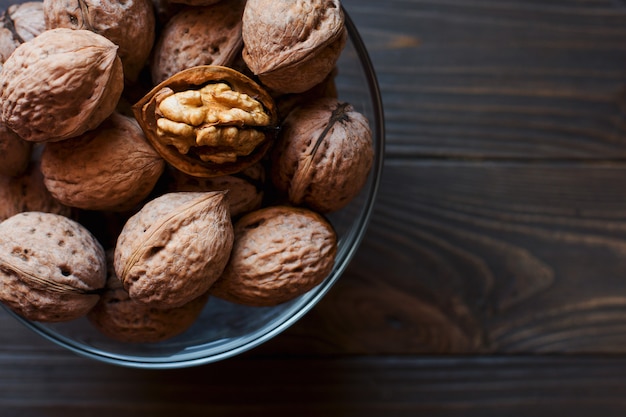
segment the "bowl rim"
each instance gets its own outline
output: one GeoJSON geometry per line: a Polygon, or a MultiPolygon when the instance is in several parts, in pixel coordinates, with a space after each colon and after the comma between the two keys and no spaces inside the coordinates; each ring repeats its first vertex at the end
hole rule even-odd
{"type": "Polygon", "coordinates": [[[353,258],[363,239],[369,224],[379,187],[384,164],[385,142],[385,130],[383,104],[377,77],[367,49],[354,23],[342,5],[347,32],[366,76],[373,114],[375,119],[373,135],[377,138],[374,151],[376,156],[371,169],[371,184],[357,223],[352,228],[355,232],[351,238],[352,244],[347,250],[343,258],[339,259],[328,278],[306,297],[302,297],[295,302],[268,328],[262,328],[248,335],[234,338],[226,344],[232,347],[210,356],[201,356],[193,355],[189,358],[173,359],[168,357],[144,359],[140,359],[135,356],[106,352],[96,348],[87,348],[72,341],[72,339],[56,333],[41,324],[30,321],[22,317],[1,303],[5,310],[28,328],[48,340],[80,356],[106,363],[124,367],[146,369],[176,369],[204,365],[236,356],[262,344],[286,330],[298,321],[316,305],[331,288],[343,273],[353,258]]]}

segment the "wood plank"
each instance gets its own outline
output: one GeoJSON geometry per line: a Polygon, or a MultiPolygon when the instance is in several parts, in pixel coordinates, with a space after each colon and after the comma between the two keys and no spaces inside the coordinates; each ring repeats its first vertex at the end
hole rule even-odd
{"type": "Polygon", "coordinates": [[[389,157],[526,159],[594,159],[623,160],[626,155],[624,118],[626,74],[626,9],[623,2],[605,1],[572,1],[422,0],[398,0],[377,3],[346,0],[344,4],[360,31],[375,67],[383,95],[387,125],[388,153],[389,157]]]}
{"type": "Polygon", "coordinates": [[[280,416],[412,416],[424,414],[430,416],[504,415],[511,416],[623,416],[626,405],[622,392],[626,386],[626,363],[624,359],[576,358],[450,358],[422,359],[390,357],[386,358],[267,359],[246,357],[195,368],[159,372],[121,368],[60,354],[43,356],[13,355],[0,374],[0,404],[4,415],[62,417],[94,415],[138,416],[205,415],[235,416],[245,413],[280,416]]]}

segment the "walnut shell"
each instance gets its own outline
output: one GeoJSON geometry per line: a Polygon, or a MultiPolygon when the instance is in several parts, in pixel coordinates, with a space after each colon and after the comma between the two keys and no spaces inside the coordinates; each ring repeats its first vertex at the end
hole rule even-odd
{"type": "Polygon", "coordinates": [[[322,98],[294,110],[286,117],[280,134],[272,153],[271,178],[276,188],[287,194],[290,202],[296,205],[305,205],[317,211],[324,213],[335,211],[347,205],[360,191],[367,180],[373,161],[373,149],[371,132],[368,121],[364,115],[356,111],[350,104],[341,102],[333,98],[322,98]]]}
{"type": "Polygon", "coordinates": [[[212,295],[235,303],[253,306],[271,306],[286,302],[310,290],[322,282],[332,270],[337,249],[337,238],[332,226],[320,215],[308,209],[284,206],[271,206],[249,213],[237,221],[234,226],[235,240],[230,259],[221,277],[210,289],[212,295]]]}
{"type": "Polygon", "coordinates": [[[265,168],[261,163],[257,163],[237,173],[229,175],[209,178],[201,178],[187,175],[177,170],[171,170],[168,188],[169,192],[192,191],[196,192],[203,191],[228,191],[227,198],[231,217],[236,217],[246,213],[260,208],[263,202],[264,194],[264,188],[266,177],[265,168]]]}
{"type": "Polygon", "coordinates": [[[41,168],[46,186],[54,197],[67,206],[90,210],[124,211],[132,209],[149,195],[163,171],[165,162],[145,138],[142,130],[134,119],[114,112],[109,118],[96,128],[77,137],[59,142],[46,144],[42,156],[41,168]]]}
{"type": "Polygon", "coordinates": [[[307,91],[300,93],[284,94],[276,97],[275,101],[278,108],[280,123],[282,124],[285,118],[290,112],[296,108],[307,104],[321,98],[338,98],[338,93],[335,78],[338,71],[336,67],[323,81],[307,91]]]}
{"type": "Polygon", "coordinates": [[[152,0],[156,21],[156,29],[157,33],[161,30],[174,15],[183,8],[186,7],[185,5],[168,0],[152,0]]]}
{"type": "Polygon", "coordinates": [[[223,1],[224,0],[171,0],[171,3],[182,4],[192,6],[207,6],[219,3],[223,1]]]}
{"type": "Polygon", "coordinates": [[[133,300],[158,308],[175,308],[183,305],[206,292],[223,271],[229,256],[233,241],[233,231],[224,192],[208,192],[204,193],[182,192],[164,194],[150,201],[136,214],[127,221],[117,241],[114,264],[116,273],[133,300]]]}
{"type": "Polygon", "coordinates": [[[8,129],[0,122],[0,175],[11,176],[17,176],[23,173],[27,167],[30,160],[33,143],[25,141],[12,131],[8,129]]]}
{"type": "Polygon", "coordinates": [[[0,73],[1,122],[24,139],[35,142],[56,141],[76,136],[96,127],[114,111],[124,86],[121,62],[117,56],[117,46],[107,39],[90,31],[60,28],[48,30],[31,40],[20,45],[5,62],[0,73]]]}
{"type": "Polygon", "coordinates": [[[124,76],[131,81],[135,81],[146,62],[152,49],[155,37],[155,17],[152,0],[128,0],[124,1],[108,0],[43,0],[45,20],[47,29],[63,28],[88,30],[100,34],[119,46],[118,55],[122,61],[124,76]]]}
{"type": "Polygon", "coordinates": [[[209,177],[232,174],[258,162],[272,145],[276,134],[278,121],[275,103],[269,94],[250,78],[230,68],[221,66],[197,66],[181,71],[155,87],[133,106],[133,111],[147,137],[155,148],[169,164],[187,174],[200,177],[209,177]]]}
{"type": "Polygon", "coordinates": [[[245,0],[233,0],[222,2],[214,6],[198,7],[187,7],[175,14],[168,22],[162,32],[155,46],[150,66],[153,83],[157,84],[185,69],[200,65],[209,65],[230,66],[241,51],[242,46],[241,29],[241,20],[245,0]]]}
{"type": "Polygon", "coordinates": [[[105,335],[118,341],[130,343],[153,343],[165,340],[182,333],[190,327],[202,311],[209,297],[208,292],[180,307],[168,309],[156,309],[135,301],[131,299],[116,274],[113,265],[113,251],[109,251],[107,255],[108,275],[105,289],[99,301],[88,313],[87,317],[92,325],[105,335]]]}
{"type": "Polygon", "coordinates": [[[323,81],[333,69],[347,41],[347,32],[345,28],[343,11],[338,0],[302,0],[294,1],[248,0],[242,17],[243,58],[252,72],[258,76],[262,84],[279,94],[304,92],[323,81]]]}
{"type": "Polygon", "coordinates": [[[23,3],[11,5],[0,17],[0,64],[5,62],[5,61],[19,45],[34,38],[40,34],[46,29],[42,1],[31,1],[23,3]]]}
{"type": "Polygon", "coordinates": [[[0,221],[4,220],[18,213],[32,211],[46,212],[58,214],[68,217],[72,216],[72,210],[55,199],[50,193],[45,186],[38,159],[33,159],[29,164],[25,172],[18,176],[14,177],[0,176],[0,221]]]}
{"type": "Polygon", "coordinates": [[[106,279],[106,266],[104,250],[93,236],[80,224],[66,217],[57,214],[36,212],[19,213],[0,223],[0,300],[15,312],[29,320],[45,322],[55,322],[72,320],[85,315],[98,302],[100,290],[104,287],[106,279]]]}

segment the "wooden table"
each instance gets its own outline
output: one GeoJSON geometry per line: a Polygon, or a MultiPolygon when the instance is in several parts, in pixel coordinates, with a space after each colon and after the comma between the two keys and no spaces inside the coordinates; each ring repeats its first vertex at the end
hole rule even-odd
{"type": "Polygon", "coordinates": [[[210,415],[359,416],[626,416],[626,29],[626,1],[615,0],[344,0],[343,4],[360,30],[378,75],[386,113],[387,137],[386,162],[378,199],[368,232],[348,271],[314,309],[286,332],[246,354],[214,364],[181,370],[153,371],[122,368],[78,357],[35,335],[2,311],[0,315],[0,416],[203,416],[210,415]]]}

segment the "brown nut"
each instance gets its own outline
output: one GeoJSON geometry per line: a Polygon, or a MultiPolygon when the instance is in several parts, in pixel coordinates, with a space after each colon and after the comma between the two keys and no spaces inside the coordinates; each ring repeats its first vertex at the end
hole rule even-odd
{"type": "Polygon", "coordinates": [[[63,28],[88,30],[100,34],[119,46],[118,54],[123,65],[124,76],[131,81],[135,81],[146,62],[153,46],[155,35],[155,16],[151,0],[128,0],[124,1],[110,0],[43,0],[46,29],[63,28]]]}
{"type": "Polygon", "coordinates": [[[33,143],[25,141],[12,131],[8,129],[0,122],[0,175],[11,176],[17,176],[23,173],[27,167],[30,160],[33,143]]]}
{"type": "Polygon", "coordinates": [[[275,98],[276,105],[277,105],[281,124],[289,113],[296,108],[307,104],[321,98],[338,98],[338,93],[335,81],[335,78],[337,74],[337,68],[335,68],[323,81],[312,88],[302,93],[294,93],[281,95],[275,98]]]}
{"type": "Polygon", "coordinates": [[[105,289],[99,301],[88,313],[87,317],[91,324],[103,334],[115,340],[131,343],[153,343],[165,340],[182,333],[190,327],[202,311],[209,297],[207,292],[179,308],[163,309],[156,309],[132,300],[116,275],[113,266],[113,254],[110,250],[107,254],[108,275],[105,289]]]}
{"type": "Polygon", "coordinates": [[[66,217],[57,214],[36,212],[19,213],[0,223],[0,300],[15,312],[26,319],[44,322],[55,322],[72,320],[85,315],[98,302],[100,290],[104,287],[106,279],[106,267],[104,250],[93,236],[80,224],[66,217]]]}
{"type": "Polygon", "coordinates": [[[2,64],[19,45],[30,40],[40,34],[46,29],[42,1],[32,1],[23,3],[11,5],[0,17],[0,64],[2,64]]]}
{"type": "Polygon", "coordinates": [[[188,193],[166,193],[150,201],[135,215],[127,221],[117,241],[114,264],[116,273],[133,300],[158,308],[172,308],[179,307],[206,292],[223,270],[229,257],[233,241],[233,231],[224,192],[188,193]]]}
{"type": "Polygon", "coordinates": [[[210,289],[212,295],[235,303],[253,306],[271,306],[286,302],[310,290],[322,282],[332,270],[337,249],[337,237],[331,225],[320,215],[308,209],[283,206],[272,206],[249,213],[234,223],[235,241],[229,262],[221,277],[210,289]]]}
{"type": "Polygon", "coordinates": [[[207,6],[211,5],[216,4],[223,1],[224,0],[170,0],[171,2],[172,3],[189,5],[190,6],[207,6]]]}
{"type": "Polygon", "coordinates": [[[69,217],[72,215],[72,210],[55,199],[49,192],[45,186],[38,159],[33,159],[29,164],[25,172],[21,175],[14,177],[0,176],[0,221],[4,220],[18,213],[30,211],[34,211],[54,213],[69,217]]]}
{"type": "Polygon", "coordinates": [[[339,0],[302,0],[294,1],[248,0],[242,17],[243,58],[251,71],[259,77],[261,83],[276,93],[300,93],[308,90],[325,79],[334,67],[347,41],[347,34],[344,23],[344,15],[339,0]]]}
{"type": "Polygon", "coordinates": [[[164,169],[165,162],[148,142],[139,126],[133,118],[114,113],[98,127],[77,137],[59,142],[46,144],[42,156],[41,168],[46,186],[52,195],[59,201],[68,206],[89,210],[100,210],[123,211],[132,209],[147,197],[154,187],[164,169]]]}
{"type": "Polygon", "coordinates": [[[296,205],[304,204],[317,211],[325,213],[335,211],[345,206],[360,192],[366,181],[373,162],[372,138],[368,120],[350,105],[333,98],[323,98],[294,110],[289,114],[283,123],[281,133],[272,152],[271,178],[277,189],[287,194],[290,202],[296,205]]]}
{"type": "Polygon", "coordinates": [[[121,62],[117,56],[117,46],[107,39],[90,31],[65,29],[45,30],[41,35],[19,46],[3,65],[0,76],[1,119],[7,126],[25,140],[36,142],[57,141],[76,136],[96,127],[113,112],[119,100],[124,85],[121,62]]]}
{"type": "Polygon", "coordinates": [[[200,7],[187,7],[180,11],[171,18],[163,30],[154,48],[150,66],[153,83],[158,84],[182,70],[199,65],[209,65],[230,66],[239,55],[242,47],[241,28],[241,18],[246,0],[229,0],[212,6],[200,7]]]}
{"type": "Polygon", "coordinates": [[[277,115],[273,99],[253,80],[230,68],[219,66],[198,66],[181,71],[157,86],[132,107],[135,115],[147,137],[167,162],[188,175],[210,177],[235,173],[259,161],[265,154],[273,142],[276,133],[277,115]]]}
{"type": "Polygon", "coordinates": [[[201,178],[187,175],[177,170],[171,170],[170,175],[170,182],[168,188],[169,192],[192,191],[220,191],[224,190],[228,191],[228,201],[231,217],[236,217],[248,212],[255,210],[261,207],[263,201],[265,180],[266,175],[264,166],[260,163],[257,163],[237,173],[229,175],[209,178],[201,178]]]}

